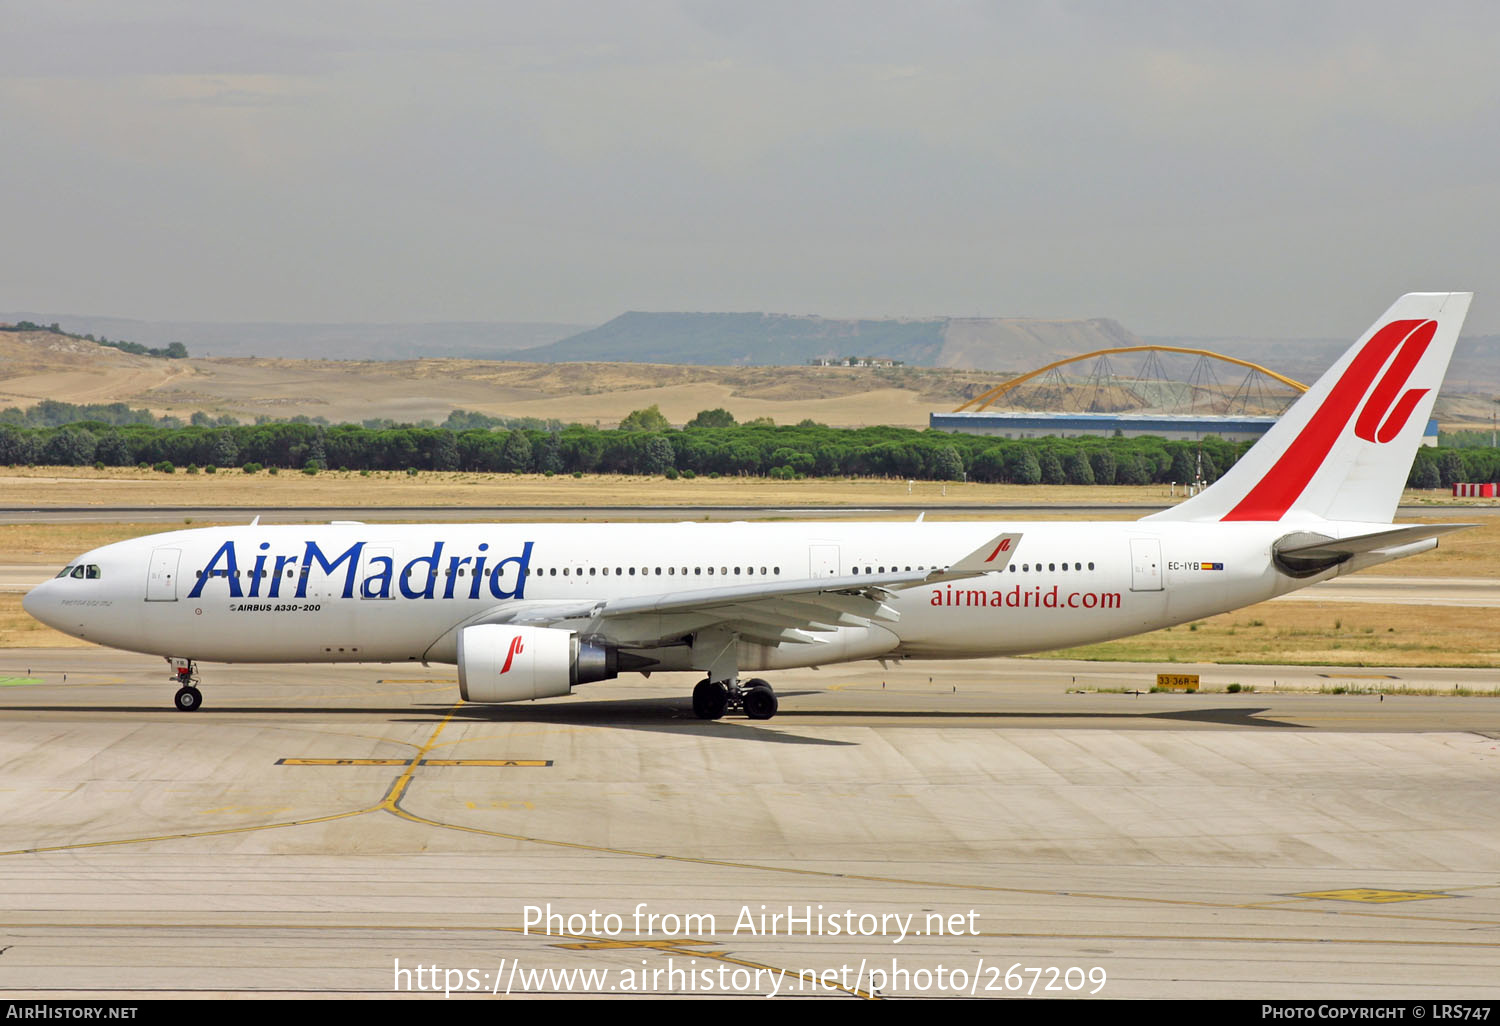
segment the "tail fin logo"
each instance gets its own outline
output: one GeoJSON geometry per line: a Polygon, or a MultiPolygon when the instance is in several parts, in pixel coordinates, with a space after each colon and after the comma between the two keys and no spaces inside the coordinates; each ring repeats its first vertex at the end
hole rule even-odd
{"type": "Polygon", "coordinates": [[[505,662],[500,672],[500,676],[506,674],[511,668],[513,660],[516,655],[524,650],[522,637],[517,634],[511,641],[505,662]]]}
{"type": "Polygon", "coordinates": [[[1409,378],[1432,340],[1437,328],[1437,322],[1430,320],[1422,323],[1406,337],[1395,359],[1377,385],[1362,410],[1355,426],[1355,434],[1365,441],[1386,443],[1396,436],[1404,426],[1417,402],[1427,393],[1428,389],[1409,389],[1397,402],[1396,395],[1409,378]]]}
{"type": "Polygon", "coordinates": [[[984,562],[988,563],[993,562],[998,555],[1003,551],[1009,551],[1011,543],[1011,538],[1003,538],[997,545],[990,555],[984,562]]]}
{"type": "Polygon", "coordinates": [[[1223,519],[1228,520],[1279,520],[1297,499],[1320,468],[1358,409],[1354,433],[1362,440],[1383,445],[1398,436],[1417,404],[1429,389],[1412,389],[1400,394],[1433,339],[1439,324],[1434,320],[1398,320],[1381,327],[1357,355],[1294,440],[1267,473],[1223,519]],[[1377,385],[1374,379],[1390,363],[1377,385]]]}

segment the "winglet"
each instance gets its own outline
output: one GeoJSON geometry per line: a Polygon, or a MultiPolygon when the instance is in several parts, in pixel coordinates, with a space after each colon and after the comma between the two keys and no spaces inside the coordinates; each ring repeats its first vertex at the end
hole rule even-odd
{"type": "Polygon", "coordinates": [[[991,539],[972,552],[958,560],[947,568],[945,572],[951,574],[974,574],[1004,570],[1022,538],[1022,533],[1005,533],[991,539]]]}

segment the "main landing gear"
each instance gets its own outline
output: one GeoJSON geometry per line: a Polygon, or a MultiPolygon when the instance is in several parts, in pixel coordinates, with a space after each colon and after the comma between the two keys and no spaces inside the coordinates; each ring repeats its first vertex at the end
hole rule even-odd
{"type": "Polygon", "coordinates": [[[768,720],[775,715],[779,707],[777,696],[769,683],[762,679],[750,679],[742,684],[737,681],[715,681],[705,678],[695,688],[693,694],[693,711],[700,719],[711,720],[721,718],[728,712],[742,711],[751,720],[768,720]]]}
{"type": "Polygon", "coordinates": [[[201,706],[202,696],[197,686],[198,678],[196,665],[191,659],[173,658],[168,657],[168,661],[172,670],[172,680],[181,685],[173,698],[178,711],[195,711],[201,706]]]}

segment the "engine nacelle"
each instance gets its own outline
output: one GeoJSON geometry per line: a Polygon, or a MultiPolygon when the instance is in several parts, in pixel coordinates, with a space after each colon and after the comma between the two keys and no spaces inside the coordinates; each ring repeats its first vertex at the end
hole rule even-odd
{"type": "Polygon", "coordinates": [[[558,629],[499,625],[475,625],[458,632],[457,659],[460,694],[466,702],[496,703],[567,695],[573,685],[617,677],[618,669],[617,649],[579,640],[573,632],[558,629]]]}

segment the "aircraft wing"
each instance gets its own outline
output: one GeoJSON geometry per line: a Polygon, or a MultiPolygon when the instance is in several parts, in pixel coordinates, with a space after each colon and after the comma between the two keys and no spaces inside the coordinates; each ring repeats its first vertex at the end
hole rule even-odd
{"type": "Polygon", "coordinates": [[[641,647],[673,641],[706,628],[718,628],[761,643],[819,643],[819,636],[842,628],[894,622],[900,615],[885,601],[890,592],[923,585],[969,578],[1005,568],[1021,537],[1020,533],[1000,534],[948,566],[935,569],[770,581],[569,603],[510,603],[471,623],[511,623],[561,628],[622,646],[641,647]]]}

